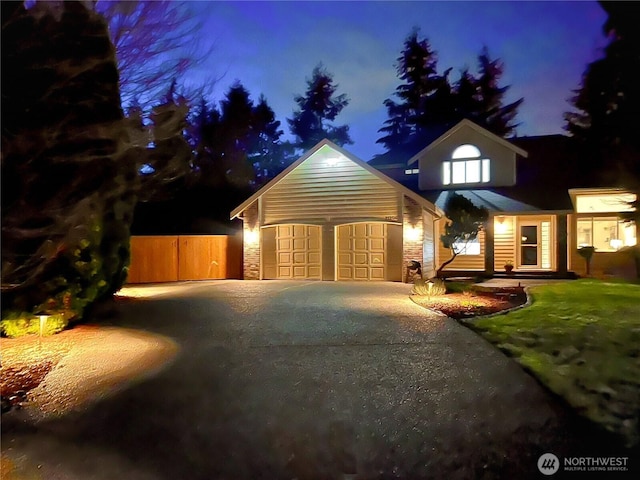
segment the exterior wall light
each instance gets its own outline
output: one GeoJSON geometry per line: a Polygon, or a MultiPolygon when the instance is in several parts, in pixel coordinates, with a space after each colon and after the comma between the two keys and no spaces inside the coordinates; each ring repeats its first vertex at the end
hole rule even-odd
{"type": "Polygon", "coordinates": [[[404,234],[407,241],[416,242],[420,240],[421,240],[421,229],[418,229],[420,228],[413,226],[415,227],[411,227],[405,228],[404,234]]]}
{"type": "Polygon", "coordinates": [[[248,244],[254,244],[258,242],[259,238],[259,234],[257,230],[253,229],[248,229],[244,231],[244,241],[248,244]]]}
{"type": "Polygon", "coordinates": [[[508,223],[505,222],[505,218],[504,216],[500,216],[495,218],[494,227],[495,233],[499,234],[503,234],[507,233],[508,229],[508,223]]]}

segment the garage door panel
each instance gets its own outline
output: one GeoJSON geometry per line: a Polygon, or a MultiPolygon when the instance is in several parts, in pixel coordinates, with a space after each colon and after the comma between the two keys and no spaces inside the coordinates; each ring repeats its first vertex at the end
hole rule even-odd
{"type": "Polygon", "coordinates": [[[357,224],[353,225],[353,235],[359,237],[366,237],[366,236],[368,232],[368,224],[357,224]]]}
{"type": "Polygon", "coordinates": [[[293,269],[293,278],[296,279],[303,279],[307,278],[307,267],[303,265],[301,266],[294,266],[293,269]]]}
{"type": "Polygon", "coordinates": [[[306,250],[307,246],[307,241],[306,237],[301,237],[303,238],[294,238],[293,241],[293,249],[296,250],[306,250]]]}
{"type": "Polygon", "coordinates": [[[370,256],[370,263],[373,264],[384,265],[384,254],[382,253],[371,253],[370,256]]]}
{"type": "Polygon", "coordinates": [[[384,237],[385,235],[385,224],[368,224],[369,226],[369,232],[368,232],[370,236],[377,236],[384,237]]]}
{"type": "Polygon", "coordinates": [[[384,238],[370,238],[369,241],[369,249],[374,251],[377,250],[383,252],[384,252],[385,241],[384,238]]]}
{"type": "Polygon", "coordinates": [[[320,278],[321,276],[321,267],[319,266],[310,266],[308,269],[308,277],[311,278],[320,278]]]}
{"type": "Polygon", "coordinates": [[[282,226],[278,226],[278,235],[281,236],[290,237],[293,235],[293,231],[291,226],[284,225],[282,226]]]}
{"type": "Polygon", "coordinates": [[[357,238],[357,237],[353,239],[353,246],[354,250],[368,250],[368,245],[367,238],[357,238]]]}
{"type": "Polygon", "coordinates": [[[339,256],[338,261],[339,265],[349,265],[353,264],[353,253],[351,252],[340,252],[338,258],[339,256]]]}
{"type": "Polygon", "coordinates": [[[319,251],[321,247],[321,241],[320,236],[310,236],[308,240],[308,246],[309,250],[317,250],[319,251]]]}
{"type": "Polygon", "coordinates": [[[292,271],[291,267],[285,266],[279,266],[278,269],[278,275],[279,277],[290,278],[292,275],[292,271]]]}
{"type": "Polygon", "coordinates": [[[365,265],[369,263],[369,255],[366,253],[355,252],[354,257],[354,264],[357,265],[365,265]]]}
{"type": "Polygon", "coordinates": [[[308,255],[308,261],[312,264],[318,264],[318,266],[321,262],[321,255],[320,253],[310,252],[308,255]]]}
{"type": "Polygon", "coordinates": [[[277,256],[279,265],[280,264],[288,264],[292,263],[292,256],[290,252],[279,252],[277,256]]]}
{"type": "Polygon", "coordinates": [[[305,265],[308,261],[307,252],[302,251],[304,252],[294,252],[293,257],[293,263],[296,265],[301,264],[305,265]]]}
{"type": "Polygon", "coordinates": [[[384,267],[372,267],[370,270],[370,279],[373,280],[384,280],[385,278],[385,271],[384,267]]]}
{"type": "Polygon", "coordinates": [[[354,279],[357,280],[368,280],[369,278],[369,269],[366,267],[355,267],[354,270],[354,279]]]}
{"type": "Polygon", "coordinates": [[[339,236],[338,241],[338,247],[339,251],[344,250],[350,250],[351,248],[351,242],[348,233],[344,233],[345,236],[339,236]]]}
{"type": "Polygon", "coordinates": [[[277,243],[277,247],[279,251],[286,250],[290,250],[292,247],[291,239],[287,238],[283,239],[282,238],[278,238],[277,243]]]}

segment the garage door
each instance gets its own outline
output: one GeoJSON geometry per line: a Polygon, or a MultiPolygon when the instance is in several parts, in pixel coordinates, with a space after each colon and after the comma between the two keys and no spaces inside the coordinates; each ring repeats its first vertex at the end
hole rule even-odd
{"type": "Polygon", "coordinates": [[[386,280],[387,248],[387,224],[381,223],[359,223],[339,226],[337,236],[337,280],[386,280]]]}
{"type": "Polygon", "coordinates": [[[321,279],[321,227],[312,225],[296,225],[280,225],[264,228],[262,233],[263,243],[263,278],[268,279],[321,279]]]}

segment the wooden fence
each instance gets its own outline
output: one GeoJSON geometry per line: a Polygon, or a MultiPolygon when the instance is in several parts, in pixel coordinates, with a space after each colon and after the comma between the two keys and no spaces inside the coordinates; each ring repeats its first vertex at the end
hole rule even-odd
{"type": "Polygon", "coordinates": [[[131,238],[131,263],[127,283],[144,283],[194,280],[242,278],[242,240],[240,236],[215,235],[197,236],[135,236],[131,238]]]}

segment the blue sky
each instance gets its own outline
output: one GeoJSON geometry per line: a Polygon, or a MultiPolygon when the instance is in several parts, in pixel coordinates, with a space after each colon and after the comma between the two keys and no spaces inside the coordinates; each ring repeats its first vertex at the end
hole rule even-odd
{"type": "Polygon", "coordinates": [[[263,93],[281,121],[288,139],[287,117],[291,117],[294,107],[294,95],[303,93],[314,66],[322,62],[339,85],[338,93],[346,93],[351,101],[337,119],[337,124],[348,123],[354,144],[345,147],[365,161],[384,150],[374,142],[379,138],[378,130],[387,117],[382,101],[391,96],[399,83],[394,66],[405,39],[414,27],[419,27],[438,54],[438,68],[440,72],[452,66],[451,81],[457,79],[459,70],[468,65],[474,72],[478,53],[485,44],[492,55],[505,63],[504,85],[512,85],[506,101],[524,97],[525,101],[519,111],[519,136],[562,133],[562,113],[569,108],[567,100],[578,85],[587,63],[599,57],[606,42],[600,30],[607,16],[597,2],[445,1],[357,1],[353,2],[333,1],[312,2],[300,1],[227,2],[219,1],[202,1],[191,4],[202,22],[201,43],[212,46],[210,54],[192,73],[191,81],[208,78],[219,78],[212,92],[212,99],[219,101],[234,80],[240,80],[256,100],[263,93]]]}

